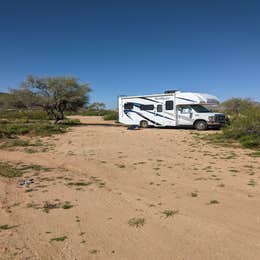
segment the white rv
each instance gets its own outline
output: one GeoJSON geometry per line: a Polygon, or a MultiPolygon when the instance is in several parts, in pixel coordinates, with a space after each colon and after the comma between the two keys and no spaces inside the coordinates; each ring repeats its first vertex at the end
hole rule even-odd
{"type": "Polygon", "coordinates": [[[120,96],[118,100],[119,116],[119,122],[128,125],[139,125],[144,128],[150,126],[163,127],[170,126],[174,127],[179,126],[190,126],[200,130],[205,130],[210,127],[219,128],[225,124],[225,115],[220,113],[213,113],[207,107],[216,106],[220,103],[217,97],[207,94],[184,92],[176,91],[172,91],[167,91],[163,94],[157,94],[141,96],[120,96]]]}

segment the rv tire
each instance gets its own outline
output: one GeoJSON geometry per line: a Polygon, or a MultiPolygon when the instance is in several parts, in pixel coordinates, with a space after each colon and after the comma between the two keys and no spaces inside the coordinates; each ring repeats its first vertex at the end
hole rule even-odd
{"type": "Polygon", "coordinates": [[[140,127],[143,128],[147,128],[148,126],[148,122],[144,120],[140,121],[140,127]]]}
{"type": "Polygon", "coordinates": [[[196,121],[194,125],[197,130],[202,131],[207,129],[207,122],[203,120],[200,120],[196,121]]]}

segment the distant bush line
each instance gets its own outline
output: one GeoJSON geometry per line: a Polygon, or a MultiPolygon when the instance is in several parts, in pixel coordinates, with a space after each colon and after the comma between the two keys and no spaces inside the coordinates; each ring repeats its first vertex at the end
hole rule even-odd
{"type": "MultiPolygon", "coordinates": [[[[53,119],[49,116],[42,110],[0,110],[0,138],[13,138],[16,136],[24,135],[39,136],[48,136],[48,135],[65,133],[69,127],[79,125],[80,121],[77,119],[70,119],[66,118],[57,124],[53,124],[53,119]]],[[[68,116],[71,115],[96,116],[103,116],[104,120],[118,120],[118,115],[117,111],[111,110],[105,110],[95,111],[85,109],[78,112],[68,112],[64,115],[68,116]]]]}
{"type": "Polygon", "coordinates": [[[114,110],[86,110],[82,112],[81,111],[80,115],[85,116],[102,116],[104,120],[111,120],[118,121],[118,112],[114,110]]]}

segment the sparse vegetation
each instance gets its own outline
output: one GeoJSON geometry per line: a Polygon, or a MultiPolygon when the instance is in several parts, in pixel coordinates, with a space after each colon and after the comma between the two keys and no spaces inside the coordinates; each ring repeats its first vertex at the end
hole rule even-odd
{"type": "Polygon", "coordinates": [[[238,170],[234,169],[229,169],[230,172],[234,172],[235,173],[240,172],[238,170]]]}
{"type": "MultiPolygon", "coordinates": [[[[56,209],[69,209],[73,207],[73,206],[69,201],[65,201],[64,203],[59,202],[55,203],[50,203],[52,202],[45,201],[42,208],[43,212],[48,213],[51,211],[49,210],[56,209]]],[[[32,204],[28,204],[27,207],[30,207],[38,209],[41,208],[38,204],[30,203],[32,204]]],[[[56,200],[54,201],[58,201],[60,200],[56,200]]]]}
{"type": "Polygon", "coordinates": [[[165,210],[161,213],[166,217],[164,218],[172,217],[178,213],[180,211],[176,210],[165,210]]]}
{"type": "Polygon", "coordinates": [[[55,125],[50,123],[50,122],[34,122],[27,123],[15,122],[11,122],[9,123],[0,125],[0,138],[13,138],[20,135],[41,136],[49,136],[49,135],[65,133],[67,130],[69,126],[68,124],[59,124],[55,125]]]}
{"type": "Polygon", "coordinates": [[[66,185],[71,186],[88,186],[92,184],[92,182],[70,182],[66,185]]]}
{"type": "Polygon", "coordinates": [[[108,110],[107,112],[103,117],[104,120],[112,120],[117,121],[118,119],[118,112],[113,110],[108,110]]]}
{"type": "Polygon", "coordinates": [[[38,171],[48,171],[51,169],[47,167],[46,167],[36,164],[30,164],[28,165],[22,165],[21,168],[23,171],[29,170],[38,171]]]}
{"type": "Polygon", "coordinates": [[[24,191],[28,193],[29,192],[35,191],[32,189],[27,189],[24,191]]]}
{"type": "Polygon", "coordinates": [[[96,249],[93,249],[88,252],[92,254],[96,254],[100,251],[96,249]]]}
{"type": "Polygon", "coordinates": [[[129,226],[138,227],[136,228],[142,227],[145,223],[145,219],[143,218],[131,218],[128,222],[129,226]]]}
{"type": "Polygon", "coordinates": [[[0,148],[6,148],[19,147],[19,146],[22,147],[26,147],[34,145],[27,140],[15,139],[7,139],[7,140],[1,143],[0,144],[0,148]]]}
{"type": "Polygon", "coordinates": [[[70,202],[66,201],[64,204],[63,203],[61,207],[64,209],[69,209],[73,207],[73,206],[70,202]]]}
{"type": "Polygon", "coordinates": [[[254,180],[250,180],[248,183],[248,185],[253,186],[255,186],[256,185],[256,181],[254,180]]]}
{"type": "Polygon", "coordinates": [[[41,208],[40,205],[33,202],[29,202],[31,203],[27,203],[26,207],[27,205],[27,209],[28,208],[40,209],[41,208]]]}
{"type": "Polygon", "coordinates": [[[127,167],[123,164],[114,164],[118,167],[120,168],[124,168],[127,167]]]}
{"type": "Polygon", "coordinates": [[[62,126],[63,125],[72,126],[76,126],[81,124],[80,120],[78,119],[65,119],[61,121],[62,126]]]}
{"type": "Polygon", "coordinates": [[[60,207],[60,205],[56,203],[50,203],[46,201],[47,202],[44,202],[43,208],[42,208],[45,213],[50,213],[48,212],[52,209],[56,209],[60,207]]]}
{"type": "Polygon", "coordinates": [[[35,121],[47,121],[51,119],[43,110],[35,109],[32,110],[28,109],[29,110],[23,109],[19,109],[15,110],[14,109],[10,110],[6,110],[1,112],[0,115],[0,120],[2,120],[2,122],[8,123],[12,121],[23,123],[27,123],[35,121]]]}
{"type": "Polygon", "coordinates": [[[219,204],[219,201],[217,200],[212,200],[208,203],[211,204],[219,204]]]}
{"type": "Polygon", "coordinates": [[[249,156],[254,157],[260,157],[260,151],[255,151],[257,152],[250,153],[249,156]]]}
{"type": "Polygon", "coordinates": [[[191,192],[191,196],[193,197],[197,197],[198,195],[198,193],[196,192],[191,192]]]}
{"type": "Polygon", "coordinates": [[[51,243],[53,241],[62,242],[68,238],[67,236],[60,236],[62,237],[57,237],[50,239],[51,243]]]}
{"type": "Polygon", "coordinates": [[[16,166],[9,163],[4,162],[0,162],[0,176],[10,178],[21,177],[23,175],[24,171],[25,170],[20,169],[16,166]]]}
{"type": "Polygon", "coordinates": [[[86,116],[102,116],[104,120],[112,120],[117,121],[118,119],[118,112],[115,110],[96,109],[92,109],[90,106],[89,108],[80,113],[81,115],[86,116]]]}
{"type": "Polygon", "coordinates": [[[14,228],[14,226],[10,226],[6,224],[2,225],[0,225],[0,233],[1,231],[2,230],[8,230],[14,228]]]}

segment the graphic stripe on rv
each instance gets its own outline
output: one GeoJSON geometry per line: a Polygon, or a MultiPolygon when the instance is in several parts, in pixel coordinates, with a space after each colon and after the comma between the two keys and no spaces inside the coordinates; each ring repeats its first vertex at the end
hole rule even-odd
{"type": "Polygon", "coordinates": [[[160,103],[160,102],[149,98],[143,97],[139,97],[139,98],[151,101],[158,103],[160,103]]]}
{"type": "Polygon", "coordinates": [[[196,101],[189,99],[178,97],[176,97],[176,98],[188,101],[192,102],[196,102],[196,101]]]}
{"type": "Polygon", "coordinates": [[[140,113],[136,111],[130,110],[124,110],[124,113],[129,117],[127,114],[127,113],[131,112],[135,113],[141,117],[156,125],[161,125],[161,124],[150,119],[146,117],[140,113]]]}
{"type": "MultiPolygon", "coordinates": [[[[166,116],[164,116],[160,114],[148,111],[149,110],[145,110],[145,112],[155,115],[161,117],[174,121],[175,120],[166,116]]],[[[145,104],[142,104],[133,102],[133,105],[139,108],[143,105],[145,104]]],[[[129,112],[131,111],[133,110],[129,110],[129,112]]],[[[156,100],[155,102],[157,102],[156,100]]],[[[134,110],[133,112],[135,112],[134,110]]]]}
{"type": "Polygon", "coordinates": [[[148,111],[144,111],[150,113],[150,114],[154,114],[154,115],[168,119],[173,121],[175,120],[166,116],[160,115],[162,114],[155,113],[148,111]]]}

